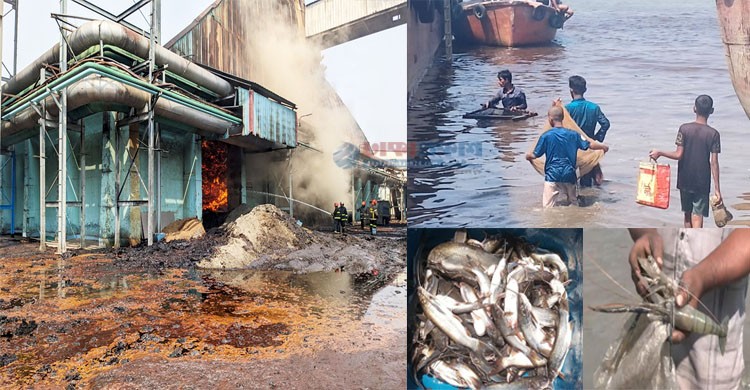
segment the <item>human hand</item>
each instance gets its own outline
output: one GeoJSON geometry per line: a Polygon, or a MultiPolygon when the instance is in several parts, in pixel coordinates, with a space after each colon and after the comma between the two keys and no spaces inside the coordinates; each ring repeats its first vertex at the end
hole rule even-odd
{"type": "Polygon", "coordinates": [[[601,143],[602,147],[602,151],[603,149],[604,153],[607,153],[609,150],[609,146],[605,144],[601,143]]]}
{"type": "Polygon", "coordinates": [[[552,106],[562,106],[562,100],[559,96],[558,98],[552,101],[552,106]]]}
{"type": "MultiPolygon", "coordinates": [[[[702,295],[702,283],[700,279],[693,269],[689,269],[683,273],[679,285],[679,289],[675,295],[675,307],[677,308],[682,307],[688,304],[693,307],[697,308],[699,300],[702,295]]],[[[673,343],[681,343],[689,334],[689,332],[676,329],[673,329],[671,339],[673,343]]]]}
{"type": "Polygon", "coordinates": [[[657,150],[651,150],[649,153],[649,157],[654,160],[657,160],[660,156],[661,158],[661,152],[657,150]]]}
{"type": "Polygon", "coordinates": [[[721,194],[717,189],[714,194],[714,195],[716,198],[716,202],[717,204],[721,204],[723,201],[723,199],[721,194]]]}
{"type": "Polygon", "coordinates": [[[652,256],[656,261],[660,270],[663,265],[663,241],[661,236],[655,232],[649,232],[640,236],[634,243],[629,255],[629,261],[631,268],[631,277],[639,295],[644,296],[648,294],[648,290],[645,281],[643,280],[638,262],[638,258],[652,256]]]}

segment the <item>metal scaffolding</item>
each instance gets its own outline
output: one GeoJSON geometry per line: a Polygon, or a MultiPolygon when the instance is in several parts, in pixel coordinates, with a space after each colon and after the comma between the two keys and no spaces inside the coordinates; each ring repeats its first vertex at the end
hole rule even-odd
{"type": "MultiPolygon", "coordinates": [[[[71,207],[80,208],[80,247],[86,247],[86,178],[85,125],[68,123],[67,86],[57,92],[47,89],[59,111],[57,121],[50,115],[44,101],[31,105],[40,117],[39,121],[40,225],[40,250],[45,250],[48,245],[57,246],[57,253],[65,253],[68,248],[68,232],[67,209],[71,207]],[[45,150],[50,145],[57,158],[57,175],[48,186],[46,175],[48,157],[45,150]],[[47,241],[46,212],[49,207],[57,212],[57,223],[54,242],[47,241]],[[71,158],[80,173],[77,188],[68,174],[68,163],[71,158]],[[57,186],[57,199],[49,199],[51,190],[57,186]],[[80,144],[77,149],[71,142],[71,138],[78,138],[80,144]],[[68,200],[68,191],[73,193],[73,198],[68,200]],[[70,137],[70,132],[77,133],[75,137],[70,137]],[[57,139],[51,138],[56,131],[57,139]]],[[[160,173],[159,130],[155,123],[154,108],[160,95],[155,94],[144,112],[132,112],[129,117],[120,119],[115,126],[115,133],[118,138],[120,127],[146,122],[147,131],[143,139],[135,144],[133,153],[128,153],[127,165],[135,166],[139,183],[143,181],[135,163],[141,144],[147,144],[148,158],[146,193],[145,199],[120,200],[120,196],[130,173],[130,169],[124,178],[120,178],[119,158],[117,157],[115,217],[115,246],[120,247],[120,207],[147,204],[146,238],[148,246],[153,244],[154,234],[160,223],[154,219],[154,212],[158,214],[161,206],[159,201],[160,173]]],[[[148,68],[148,79],[152,84],[158,70],[155,65],[155,46],[160,43],[161,29],[161,0],[140,0],[121,13],[116,15],[86,0],[72,0],[76,3],[104,17],[140,33],[149,38],[149,57],[139,67],[148,68]],[[145,31],[124,20],[150,2],[151,8],[149,30],[145,31]]],[[[11,210],[11,235],[15,228],[15,173],[16,164],[15,153],[11,150],[4,149],[0,138],[0,210],[11,210]],[[5,165],[10,165],[11,184],[9,191],[1,186],[5,165]],[[3,155],[11,156],[3,161],[3,155]],[[6,198],[10,203],[4,204],[6,198]]],[[[72,19],[86,19],[68,14],[68,0],[60,0],[60,13],[51,15],[57,21],[60,33],[59,75],[68,71],[69,54],[76,58],[66,37],[72,19]]],[[[15,17],[12,72],[3,65],[12,78],[17,72],[18,0],[4,0],[0,5],[0,13],[4,18],[3,3],[10,4],[15,17]]],[[[40,73],[40,86],[49,75],[43,67],[40,73]]],[[[0,58],[2,58],[2,17],[0,17],[0,58]]],[[[28,221],[24,217],[23,233],[26,237],[28,221]]],[[[24,198],[24,209],[28,212],[28,194],[24,198]]],[[[25,175],[24,185],[28,185],[29,175],[25,175]]],[[[28,160],[24,165],[24,169],[30,169],[28,160]]],[[[0,112],[0,128],[2,128],[2,112],[0,112]]],[[[31,150],[31,140],[26,143],[31,150]]]]}

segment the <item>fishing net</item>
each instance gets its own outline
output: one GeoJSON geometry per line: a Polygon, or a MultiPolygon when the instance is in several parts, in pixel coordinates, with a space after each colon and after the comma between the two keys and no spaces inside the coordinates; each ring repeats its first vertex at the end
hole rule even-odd
{"type": "Polygon", "coordinates": [[[608,349],[601,364],[594,374],[594,386],[598,389],[677,389],[674,367],[670,352],[670,344],[666,341],[671,333],[670,325],[661,321],[652,321],[644,314],[633,314],[628,319],[619,338],[608,349]]]}
{"type": "MultiPolygon", "coordinates": [[[[590,149],[585,151],[579,149],[577,156],[577,167],[579,170],[579,175],[582,176],[590,172],[597,166],[604,155],[604,151],[600,150],[592,150],[590,149]]],[[[563,107],[564,113],[563,126],[584,135],[584,133],[570,116],[569,112],[563,107]]],[[[534,168],[539,174],[544,175],[544,167],[546,159],[546,155],[531,161],[531,163],[534,168]]],[[[543,133],[551,129],[551,127],[546,120],[543,133]]],[[[538,142],[539,138],[538,137],[534,145],[538,142]]]]}

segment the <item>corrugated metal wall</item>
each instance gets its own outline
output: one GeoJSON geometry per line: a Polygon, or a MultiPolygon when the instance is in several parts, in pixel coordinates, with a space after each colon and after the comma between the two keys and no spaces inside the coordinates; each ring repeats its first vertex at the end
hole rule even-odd
{"type": "Polygon", "coordinates": [[[242,78],[262,83],[264,82],[254,77],[253,62],[244,54],[247,46],[246,42],[249,38],[247,34],[246,23],[256,18],[262,18],[279,10],[298,26],[301,34],[304,28],[304,0],[221,0],[216,2],[194,22],[169,42],[165,46],[193,61],[213,67],[242,78]]]}
{"type": "Polygon", "coordinates": [[[405,0],[320,0],[310,4],[306,7],[305,20],[305,28],[306,36],[310,36],[339,26],[367,16],[406,2],[405,0]]]}

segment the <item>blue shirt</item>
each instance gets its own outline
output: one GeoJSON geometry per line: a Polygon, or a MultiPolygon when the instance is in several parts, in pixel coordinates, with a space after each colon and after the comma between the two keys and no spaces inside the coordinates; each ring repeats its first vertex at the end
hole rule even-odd
{"type": "Polygon", "coordinates": [[[536,158],[546,155],[545,168],[545,181],[549,182],[568,183],[576,183],[576,168],[577,150],[589,150],[590,143],[580,134],[572,130],[560,127],[555,127],[542,134],[533,152],[536,158]]]}
{"type": "Polygon", "coordinates": [[[598,105],[583,98],[577,98],[565,106],[572,118],[581,129],[586,134],[591,138],[600,142],[603,142],[607,132],[610,127],[610,123],[608,119],[602,112],[598,105]],[[599,131],[595,133],[597,122],[600,126],[599,131]]]}

